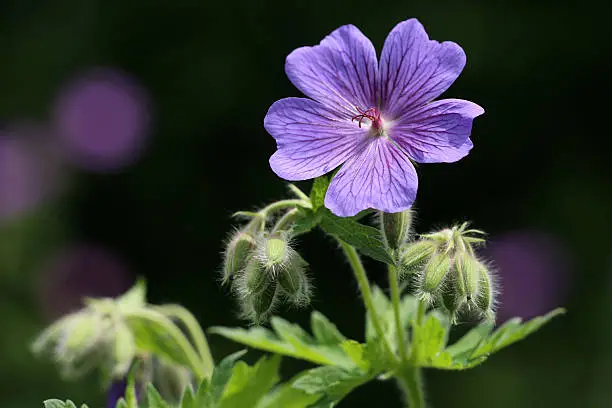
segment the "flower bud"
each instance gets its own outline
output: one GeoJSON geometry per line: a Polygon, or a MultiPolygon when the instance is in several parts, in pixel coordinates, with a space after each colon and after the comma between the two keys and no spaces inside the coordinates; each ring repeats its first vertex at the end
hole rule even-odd
{"type": "Polygon", "coordinates": [[[456,324],[457,320],[457,315],[460,309],[464,306],[465,302],[465,297],[458,295],[452,288],[448,288],[450,289],[444,291],[442,296],[443,304],[447,311],[448,311],[451,323],[456,324]]]}
{"type": "Polygon", "coordinates": [[[438,252],[431,257],[423,272],[424,273],[421,291],[422,291],[421,298],[422,300],[433,301],[435,296],[445,280],[448,274],[452,264],[452,259],[447,252],[438,252]]]}
{"type": "Polygon", "coordinates": [[[412,213],[410,209],[402,212],[392,213],[380,212],[381,226],[381,231],[387,247],[393,250],[397,250],[407,241],[411,227],[412,217],[412,213]]]}
{"type": "Polygon", "coordinates": [[[116,325],[115,332],[115,336],[113,348],[113,357],[115,362],[112,373],[114,377],[122,377],[127,375],[133,360],[136,354],[136,346],[134,336],[128,326],[125,323],[121,322],[116,325]]]}
{"type": "Polygon", "coordinates": [[[279,273],[278,277],[278,281],[280,288],[287,297],[289,301],[298,306],[307,305],[310,301],[311,292],[310,283],[305,270],[307,263],[296,253],[291,259],[287,268],[279,273]]]}
{"type": "Polygon", "coordinates": [[[269,238],[265,241],[265,266],[274,270],[283,267],[289,258],[289,247],[287,241],[281,238],[273,236],[269,238]]]}
{"type": "Polygon", "coordinates": [[[435,252],[438,245],[436,242],[429,240],[419,240],[404,246],[403,250],[400,255],[400,259],[399,276],[401,279],[418,271],[423,265],[435,252]]]}
{"type": "Polygon", "coordinates": [[[480,290],[478,295],[475,300],[476,305],[478,309],[482,312],[486,319],[493,321],[495,318],[495,314],[493,309],[494,303],[494,289],[489,272],[482,264],[482,270],[480,276],[480,290]]]}
{"type": "Polygon", "coordinates": [[[465,298],[469,303],[479,292],[479,288],[481,276],[481,265],[471,254],[464,252],[458,252],[455,257],[455,267],[457,275],[456,280],[456,284],[458,295],[465,298]]]}
{"type": "Polygon", "coordinates": [[[249,258],[255,249],[256,241],[252,233],[245,231],[237,231],[233,236],[226,247],[223,270],[223,284],[224,284],[231,280],[238,272],[244,268],[249,258]]]}
{"type": "Polygon", "coordinates": [[[254,294],[250,296],[251,305],[253,309],[252,319],[257,323],[261,322],[266,319],[271,312],[276,302],[277,287],[276,282],[272,282],[272,283],[267,289],[262,292],[254,294]]]}
{"type": "Polygon", "coordinates": [[[244,270],[244,274],[246,281],[246,292],[249,294],[256,294],[266,290],[272,282],[272,277],[261,264],[258,259],[252,258],[248,263],[244,270]]]}

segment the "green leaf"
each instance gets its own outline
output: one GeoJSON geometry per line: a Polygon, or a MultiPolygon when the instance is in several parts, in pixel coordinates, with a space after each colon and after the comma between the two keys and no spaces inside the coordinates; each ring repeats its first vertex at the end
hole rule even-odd
{"type": "Polygon", "coordinates": [[[135,373],[137,368],[136,365],[128,376],[127,386],[125,392],[125,400],[128,408],[138,408],[138,403],[136,394],[135,373]]]}
{"type": "Polygon", "coordinates": [[[225,357],[214,369],[209,388],[211,399],[215,404],[220,400],[233,373],[233,368],[237,360],[239,360],[246,352],[246,350],[242,350],[225,357]]]}
{"type": "Polygon", "coordinates": [[[137,281],[135,285],[125,293],[119,297],[118,297],[116,301],[121,311],[128,311],[146,306],[146,284],[145,280],[141,278],[137,281]]]}
{"type": "Polygon", "coordinates": [[[261,327],[256,327],[249,329],[217,327],[210,328],[210,332],[223,336],[237,342],[254,348],[303,360],[322,365],[335,365],[350,368],[356,365],[344,351],[340,343],[331,343],[332,338],[339,335],[343,338],[338,332],[334,333],[332,327],[325,324],[320,318],[315,318],[318,325],[317,329],[318,335],[325,339],[326,344],[320,344],[317,338],[311,336],[298,326],[290,323],[278,317],[272,317],[271,322],[274,331],[261,327]]]}
{"type": "Polygon", "coordinates": [[[366,374],[360,369],[347,370],[339,367],[326,366],[324,367],[319,367],[309,370],[303,375],[298,378],[293,384],[293,388],[299,389],[310,395],[322,394],[325,396],[315,406],[332,406],[343,398],[355,388],[371,380],[373,376],[366,374]]]}
{"type": "Polygon", "coordinates": [[[312,206],[312,211],[316,213],[318,209],[324,206],[324,199],[331,180],[325,174],[315,179],[312,186],[310,194],[310,198],[312,206]]]}
{"type": "Polygon", "coordinates": [[[149,383],[147,389],[147,401],[148,405],[147,408],[169,408],[169,406],[163,399],[159,393],[151,383],[149,383]]]}
{"type": "Polygon", "coordinates": [[[320,399],[321,395],[317,394],[313,395],[308,394],[301,390],[292,387],[291,383],[286,383],[276,387],[263,398],[257,406],[257,408],[305,408],[309,407],[320,399]]]}
{"type": "Polygon", "coordinates": [[[50,400],[45,400],[43,403],[45,408],[65,408],[66,404],[62,401],[57,399],[48,399],[50,400]]]}
{"type": "Polygon", "coordinates": [[[565,313],[565,309],[558,308],[543,316],[539,316],[523,324],[519,318],[511,319],[494,332],[472,353],[471,358],[487,355],[489,355],[523,339],[536,331],[555,317],[565,313]]]}
{"type": "Polygon", "coordinates": [[[329,210],[322,208],[319,211],[322,216],[320,224],[321,228],[327,233],[336,237],[355,247],[362,253],[384,263],[390,264],[394,264],[394,260],[385,247],[382,235],[378,229],[358,223],[357,221],[351,218],[344,218],[333,215],[329,210]]]}
{"type": "MultiPolygon", "coordinates": [[[[397,339],[396,332],[394,311],[390,300],[378,286],[372,286],[372,293],[374,306],[379,316],[386,337],[396,351],[398,345],[395,343],[397,339]]],[[[400,318],[404,329],[408,329],[412,316],[417,311],[418,301],[413,295],[406,295],[401,299],[400,310],[400,318]]],[[[368,314],[366,312],[366,340],[377,340],[377,334],[375,329],[368,314]]]]}
{"type": "Polygon", "coordinates": [[[235,408],[254,407],[279,380],[278,372],[280,363],[280,356],[276,355],[269,358],[265,356],[261,359],[252,367],[241,361],[237,362],[234,366],[233,373],[226,387],[218,408],[235,408]]]}
{"type": "Polygon", "coordinates": [[[438,318],[433,314],[428,314],[424,322],[421,326],[413,325],[413,341],[412,348],[417,365],[423,367],[446,368],[452,365],[452,358],[450,354],[444,350],[447,338],[447,329],[443,326],[438,318]]]}
{"type": "Polygon", "coordinates": [[[181,400],[179,404],[180,408],[196,408],[196,398],[193,390],[191,386],[191,385],[188,384],[185,388],[181,398],[181,400]]]}
{"type": "Polygon", "coordinates": [[[125,399],[124,398],[120,398],[117,402],[115,408],[129,408],[127,403],[125,399]]]}
{"type": "Polygon", "coordinates": [[[298,235],[306,233],[317,227],[320,222],[322,217],[319,212],[313,212],[309,210],[305,210],[300,208],[299,210],[302,216],[296,220],[291,230],[293,235],[298,235]]]}
{"type": "Polygon", "coordinates": [[[134,335],[137,350],[151,352],[161,357],[166,358],[175,363],[184,366],[191,367],[192,362],[186,352],[185,348],[179,346],[176,341],[176,337],[185,337],[182,333],[168,318],[161,313],[150,309],[139,309],[130,313],[125,316],[125,320],[134,335]]]}
{"type": "Polygon", "coordinates": [[[364,346],[358,342],[353,340],[347,340],[341,343],[342,348],[347,355],[349,356],[356,366],[363,370],[364,372],[368,372],[370,368],[370,363],[367,358],[368,357],[364,352],[364,346]]]}
{"type": "MultiPolygon", "coordinates": [[[[64,401],[66,402],[56,399],[48,399],[50,400],[45,400],[43,403],[45,408],[76,408],[76,405],[70,400],[64,401]]],[[[87,408],[87,405],[83,404],[81,408],[87,408]]]]}
{"type": "Polygon", "coordinates": [[[456,369],[467,369],[478,365],[485,361],[490,355],[523,339],[534,332],[555,317],[565,313],[564,309],[556,309],[543,316],[537,317],[521,325],[521,319],[515,318],[508,321],[496,330],[491,332],[493,325],[489,323],[482,323],[471,330],[459,340],[444,351],[452,357],[452,363],[445,367],[439,367],[437,368],[456,369]]]}
{"type": "Polygon", "coordinates": [[[336,325],[334,324],[322,314],[316,310],[311,315],[311,326],[314,337],[319,344],[324,344],[333,345],[344,342],[347,338],[338,330],[336,325]]]}

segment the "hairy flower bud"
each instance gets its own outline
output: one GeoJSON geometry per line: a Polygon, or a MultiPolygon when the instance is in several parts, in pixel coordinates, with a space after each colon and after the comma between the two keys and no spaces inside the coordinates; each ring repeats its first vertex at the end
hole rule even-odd
{"type": "Polygon", "coordinates": [[[452,322],[456,323],[457,315],[465,311],[478,311],[489,318],[493,315],[494,293],[490,275],[485,265],[476,258],[472,245],[484,242],[482,238],[473,235],[483,235],[482,231],[467,228],[468,224],[464,224],[429,234],[423,235],[419,241],[405,247],[400,257],[402,267],[408,270],[419,270],[419,293],[422,300],[430,302],[441,302],[450,316],[452,322]]]}
{"type": "Polygon", "coordinates": [[[232,237],[227,245],[225,252],[223,270],[223,279],[222,281],[224,284],[231,280],[237,273],[245,267],[248,260],[252,254],[255,248],[256,240],[252,233],[247,231],[237,231],[232,237]]]}
{"type": "Polygon", "coordinates": [[[280,288],[290,302],[298,306],[302,306],[308,304],[310,301],[311,289],[309,280],[306,274],[306,268],[307,264],[296,252],[291,258],[291,260],[287,267],[279,273],[278,280],[280,288]]]}
{"type": "Polygon", "coordinates": [[[458,295],[465,298],[469,302],[478,294],[481,276],[481,264],[471,254],[461,251],[455,255],[456,284],[458,295]]]}
{"type": "Polygon", "coordinates": [[[276,281],[272,281],[270,285],[264,290],[258,293],[250,294],[241,299],[242,317],[256,324],[260,324],[266,321],[269,316],[273,311],[278,302],[278,285],[276,281]]]}
{"type": "Polygon", "coordinates": [[[273,281],[273,277],[266,270],[257,259],[252,258],[248,263],[244,270],[244,274],[246,285],[246,293],[251,294],[257,294],[267,289],[273,281]]]}
{"type": "Polygon", "coordinates": [[[283,268],[285,264],[289,259],[290,253],[290,249],[286,240],[280,237],[273,236],[265,240],[264,259],[265,267],[273,270],[283,268]]]}
{"type": "Polygon", "coordinates": [[[423,273],[421,291],[421,299],[431,303],[435,298],[438,293],[438,289],[441,288],[451,268],[452,259],[447,252],[438,252],[433,255],[425,267],[423,273]]]}
{"type": "Polygon", "coordinates": [[[401,279],[416,272],[423,267],[424,263],[428,261],[431,256],[435,253],[438,246],[436,242],[429,240],[419,240],[404,246],[399,259],[400,264],[399,271],[399,277],[401,279]]]}
{"type": "Polygon", "coordinates": [[[405,210],[405,211],[394,213],[381,212],[380,215],[381,232],[385,240],[387,247],[395,251],[399,249],[408,239],[412,221],[412,214],[411,210],[405,210]]]}
{"type": "Polygon", "coordinates": [[[475,300],[476,305],[477,307],[487,320],[495,321],[494,302],[494,287],[489,271],[482,264],[482,269],[480,277],[480,290],[478,295],[475,300]]]}

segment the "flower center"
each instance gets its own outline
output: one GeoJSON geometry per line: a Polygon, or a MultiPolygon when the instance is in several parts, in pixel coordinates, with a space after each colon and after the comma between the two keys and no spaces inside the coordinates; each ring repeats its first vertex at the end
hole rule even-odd
{"type": "Polygon", "coordinates": [[[366,110],[363,110],[358,107],[354,108],[360,113],[352,118],[352,121],[357,121],[360,128],[362,127],[362,122],[366,119],[370,121],[371,127],[373,129],[378,133],[382,132],[383,125],[383,121],[381,116],[381,112],[375,107],[371,107],[366,110]]]}

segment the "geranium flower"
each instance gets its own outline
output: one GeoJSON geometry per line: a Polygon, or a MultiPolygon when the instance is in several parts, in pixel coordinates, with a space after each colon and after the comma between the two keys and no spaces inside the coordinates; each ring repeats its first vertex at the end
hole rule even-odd
{"type": "Polygon", "coordinates": [[[276,139],[278,149],[269,160],[275,174],[287,180],[304,180],[318,177],[342,166],[331,182],[325,198],[325,205],[337,216],[351,216],[368,207],[391,213],[409,209],[416,197],[418,179],[412,161],[421,163],[454,162],[466,156],[473,145],[469,137],[473,119],[485,112],[480,106],[468,101],[457,99],[432,100],[449,88],[465,66],[466,56],[461,47],[453,42],[430,41],[422,25],[414,18],[397,25],[385,40],[379,65],[373,44],[353,25],[342,26],[323,39],[319,45],[295,49],[287,58],[285,68],[290,81],[309,98],[288,98],[277,101],[270,108],[264,120],[265,129],[276,139]]]}

